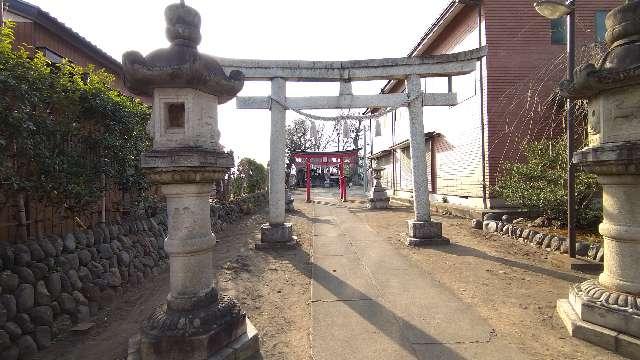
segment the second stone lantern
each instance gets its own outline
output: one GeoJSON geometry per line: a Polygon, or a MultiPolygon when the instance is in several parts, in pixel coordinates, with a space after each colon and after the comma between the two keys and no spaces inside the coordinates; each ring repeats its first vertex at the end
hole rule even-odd
{"type": "Polygon", "coordinates": [[[371,190],[369,197],[368,209],[387,209],[389,206],[390,199],[385,188],[381,185],[382,173],[385,167],[376,167],[372,169],[373,174],[373,178],[375,181],[374,187],[371,190]]]}
{"type": "Polygon", "coordinates": [[[571,287],[568,298],[558,300],[558,312],[572,335],[634,359],[640,359],[640,110],[640,1],[629,1],[611,11],[606,18],[608,53],[596,64],[586,64],[576,70],[574,82],[566,81],[560,84],[560,91],[566,97],[588,100],[588,117],[589,145],[574,155],[574,161],[586,171],[596,174],[602,187],[603,221],[599,228],[604,244],[604,270],[597,279],[589,280],[571,287]]]}
{"type": "Polygon", "coordinates": [[[134,94],[153,97],[153,112],[149,129],[153,139],[153,149],[142,156],[142,166],[149,180],[160,187],[167,200],[168,224],[169,228],[165,246],[170,259],[170,291],[166,303],[157,308],[143,323],[140,337],[130,343],[130,357],[145,360],[209,359],[245,359],[259,353],[257,333],[236,301],[217,292],[212,254],[216,241],[211,226],[209,198],[213,183],[224,176],[234,165],[232,154],[225,152],[219,142],[217,106],[233,98],[243,87],[243,73],[236,71],[226,74],[214,57],[199,53],[197,47],[201,39],[200,29],[201,19],[197,11],[181,2],[167,7],[165,13],[167,25],[166,34],[171,46],[157,50],[144,57],[139,52],[128,52],[122,55],[126,86],[134,94]]]}

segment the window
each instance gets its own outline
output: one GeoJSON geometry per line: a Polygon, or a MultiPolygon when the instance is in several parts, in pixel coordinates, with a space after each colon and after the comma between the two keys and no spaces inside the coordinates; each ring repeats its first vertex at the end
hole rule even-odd
{"type": "Polygon", "coordinates": [[[596,11],[595,18],[595,29],[596,41],[601,42],[605,42],[606,27],[605,23],[606,15],[609,13],[605,10],[598,10],[600,11],[596,11]]]}
{"type": "Polygon", "coordinates": [[[551,40],[552,44],[566,44],[567,40],[566,17],[562,17],[560,18],[551,20],[551,40]]]}
{"type": "Polygon", "coordinates": [[[61,64],[64,59],[62,56],[46,47],[37,47],[37,51],[38,50],[43,53],[43,54],[47,60],[48,59],[51,63],[56,64],[61,64]]]}
{"type": "Polygon", "coordinates": [[[184,129],[185,125],[185,103],[166,103],[167,115],[167,129],[184,129]]]}

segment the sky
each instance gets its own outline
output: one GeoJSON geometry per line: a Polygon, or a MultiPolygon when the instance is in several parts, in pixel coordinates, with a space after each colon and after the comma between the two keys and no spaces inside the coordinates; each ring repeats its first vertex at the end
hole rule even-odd
{"type": "MultiPolygon", "coordinates": [[[[238,0],[232,1],[186,0],[187,4],[198,10],[202,17],[202,42],[199,47],[200,52],[222,57],[237,58],[311,60],[351,60],[406,56],[450,0],[321,0],[317,1],[299,0],[238,0]]],[[[169,46],[165,36],[164,8],[176,0],[117,0],[107,1],[85,0],[26,0],[48,12],[119,61],[125,51],[136,50],[145,55],[153,50],[169,46]]],[[[219,123],[222,145],[234,152],[236,158],[251,157],[265,164],[269,159],[270,114],[268,110],[237,110],[233,100],[219,108],[219,123]]],[[[287,96],[338,95],[339,83],[287,83],[287,96]]],[[[269,96],[270,85],[265,82],[247,82],[240,96],[269,96]]],[[[384,82],[353,82],[354,94],[377,94],[384,82]]],[[[297,114],[289,111],[287,115],[288,123],[298,118],[297,114]]],[[[336,112],[328,112],[309,111],[323,115],[331,115],[336,112]]]]}

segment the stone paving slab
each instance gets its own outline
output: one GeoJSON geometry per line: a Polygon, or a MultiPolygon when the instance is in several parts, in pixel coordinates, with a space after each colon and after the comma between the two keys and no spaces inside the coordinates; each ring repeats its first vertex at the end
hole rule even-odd
{"type": "Polygon", "coordinates": [[[497,340],[495,331],[475,310],[465,303],[452,291],[434,280],[387,239],[381,238],[364,223],[361,218],[346,209],[316,203],[314,207],[314,235],[312,298],[312,346],[314,359],[508,359],[524,359],[513,346],[497,340]],[[319,255],[332,252],[341,254],[335,256],[319,255]]]}
{"type": "Polygon", "coordinates": [[[480,316],[474,309],[459,299],[448,289],[433,281],[426,281],[425,274],[416,269],[374,272],[374,276],[384,299],[389,299],[390,306],[399,318],[406,319],[402,321],[403,331],[412,343],[431,343],[435,337],[438,342],[446,343],[469,342],[488,342],[494,333],[493,329],[486,321],[481,321],[480,316]],[[452,324],[466,324],[471,318],[480,320],[471,326],[452,326],[452,324]],[[407,284],[419,284],[423,286],[415,287],[407,286],[407,284]]]}
{"type": "Polygon", "coordinates": [[[489,342],[495,331],[473,311],[460,304],[449,301],[444,304],[422,296],[408,291],[405,296],[394,301],[390,306],[400,320],[403,334],[412,344],[439,343],[464,343],[489,342]]]}
{"type": "Polygon", "coordinates": [[[480,359],[503,360],[510,360],[523,359],[523,355],[511,350],[513,350],[508,344],[504,344],[505,350],[497,343],[490,347],[487,343],[464,344],[454,344],[416,344],[412,345],[417,355],[417,359],[422,360],[437,360],[441,359],[452,360],[465,360],[480,359]]]}
{"type": "Polygon", "coordinates": [[[377,239],[373,241],[380,242],[382,243],[371,246],[371,242],[359,243],[351,243],[349,248],[360,257],[362,261],[365,265],[371,274],[375,279],[377,274],[384,274],[385,272],[397,270],[408,270],[410,267],[405,255],[399,253],[389,244],[383,239],[377,239]]]}
{"type": "Polygon", "coordinates": [[[314,237],[313,244],[314,248],[313,249],[314,255],[319,256],[335,256],[356,255],[352,247],[346,242],[341,240],[345,237],[340,235],[341,236],[318,236],[314,237]]]}
{"type": "Polygon", "coordinates": [[[318,233],[324,236],[343,236],[341,228],[337,226],[336,227],[337,223],[334,217],[328,216],[323,217],[314,219],[314,234],[318,233]]]}
{"type": "MultiPolygon", "coordinates": [[[[343,232],[349,234],[349,241],[353,244],[369,244],[376,241],[386,241],[376,236],[366,224],[358,223],[351,223],[343,221],[340,221],[340,226],[343,232]]],[[[337,212],[347,212],[347,210],[337,209],[336,213],[337,212]]]]}
{"type": "Polygon", "coordinates": [[[359,262],[358,258],[354,256],[318,256],[314,255],[312,270],[313,276],[311,300],[314,301],[355,300],[371,299],[376,296],[376,288],[359,262]]]}
{"type": "Polygon", "coordinates": [[[353,360],[392,359],[396,360],[411,359],[416,359],[412,345],[402,338],[401,331],[392,313],[373,300],[355,301],[317,302],[312,304],[312,347],[314,360],[329,360],[348,359],[353,360]]]}

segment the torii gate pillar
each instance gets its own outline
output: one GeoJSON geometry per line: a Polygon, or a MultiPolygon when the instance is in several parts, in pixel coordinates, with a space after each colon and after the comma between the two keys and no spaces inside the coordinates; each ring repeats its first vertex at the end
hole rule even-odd
{"type": "Polygon", "coordinates": [[[339,164],[339,178],[340,196],[340,200],[343,201],[347,201],[346,180],[344,172],[344,160],[345,159],[341,158],[339,164]]]}
{"type": "Polygon", "coordinates": [[[285,222],[285,170],[286,166],[285,159],[286,137],[286,110],[283,105],[286,101],[286,81],[281,78],[275,78],[271,80],[271,89],[272,97],[277,100],[272,102],[271,107],[270,156],[269,179],[269,223],[261,226],[261,242],[256,244],[256,249],[267,249],[277,247],[285,247],[294,246],[297,242],[295,238],[292,234],[292,224],[285,222]]]}
{"type": "Polygon", "coordinates": [[[305,172],[306,192],[306,202],[309,203],[311,202],[311,159],[307,158],[305,162],[305,172]]]}
{"type": "Polygon", "coordinates": [[[408,236],[406,240],[406,244],[412,246],[443,245],[449,244],[449,240],[442,237],[442,224],[431,221],[428,189],[426,161],[426,150],[424,136],[423,111],[423,102],[420,79],[419,75],[409,75],[406,80],[407,93],[411,101],[409,105],[410,121],[410,146],[413,174],[414,204],[414,212],[415,218],[408,221],[408,236]]]}

